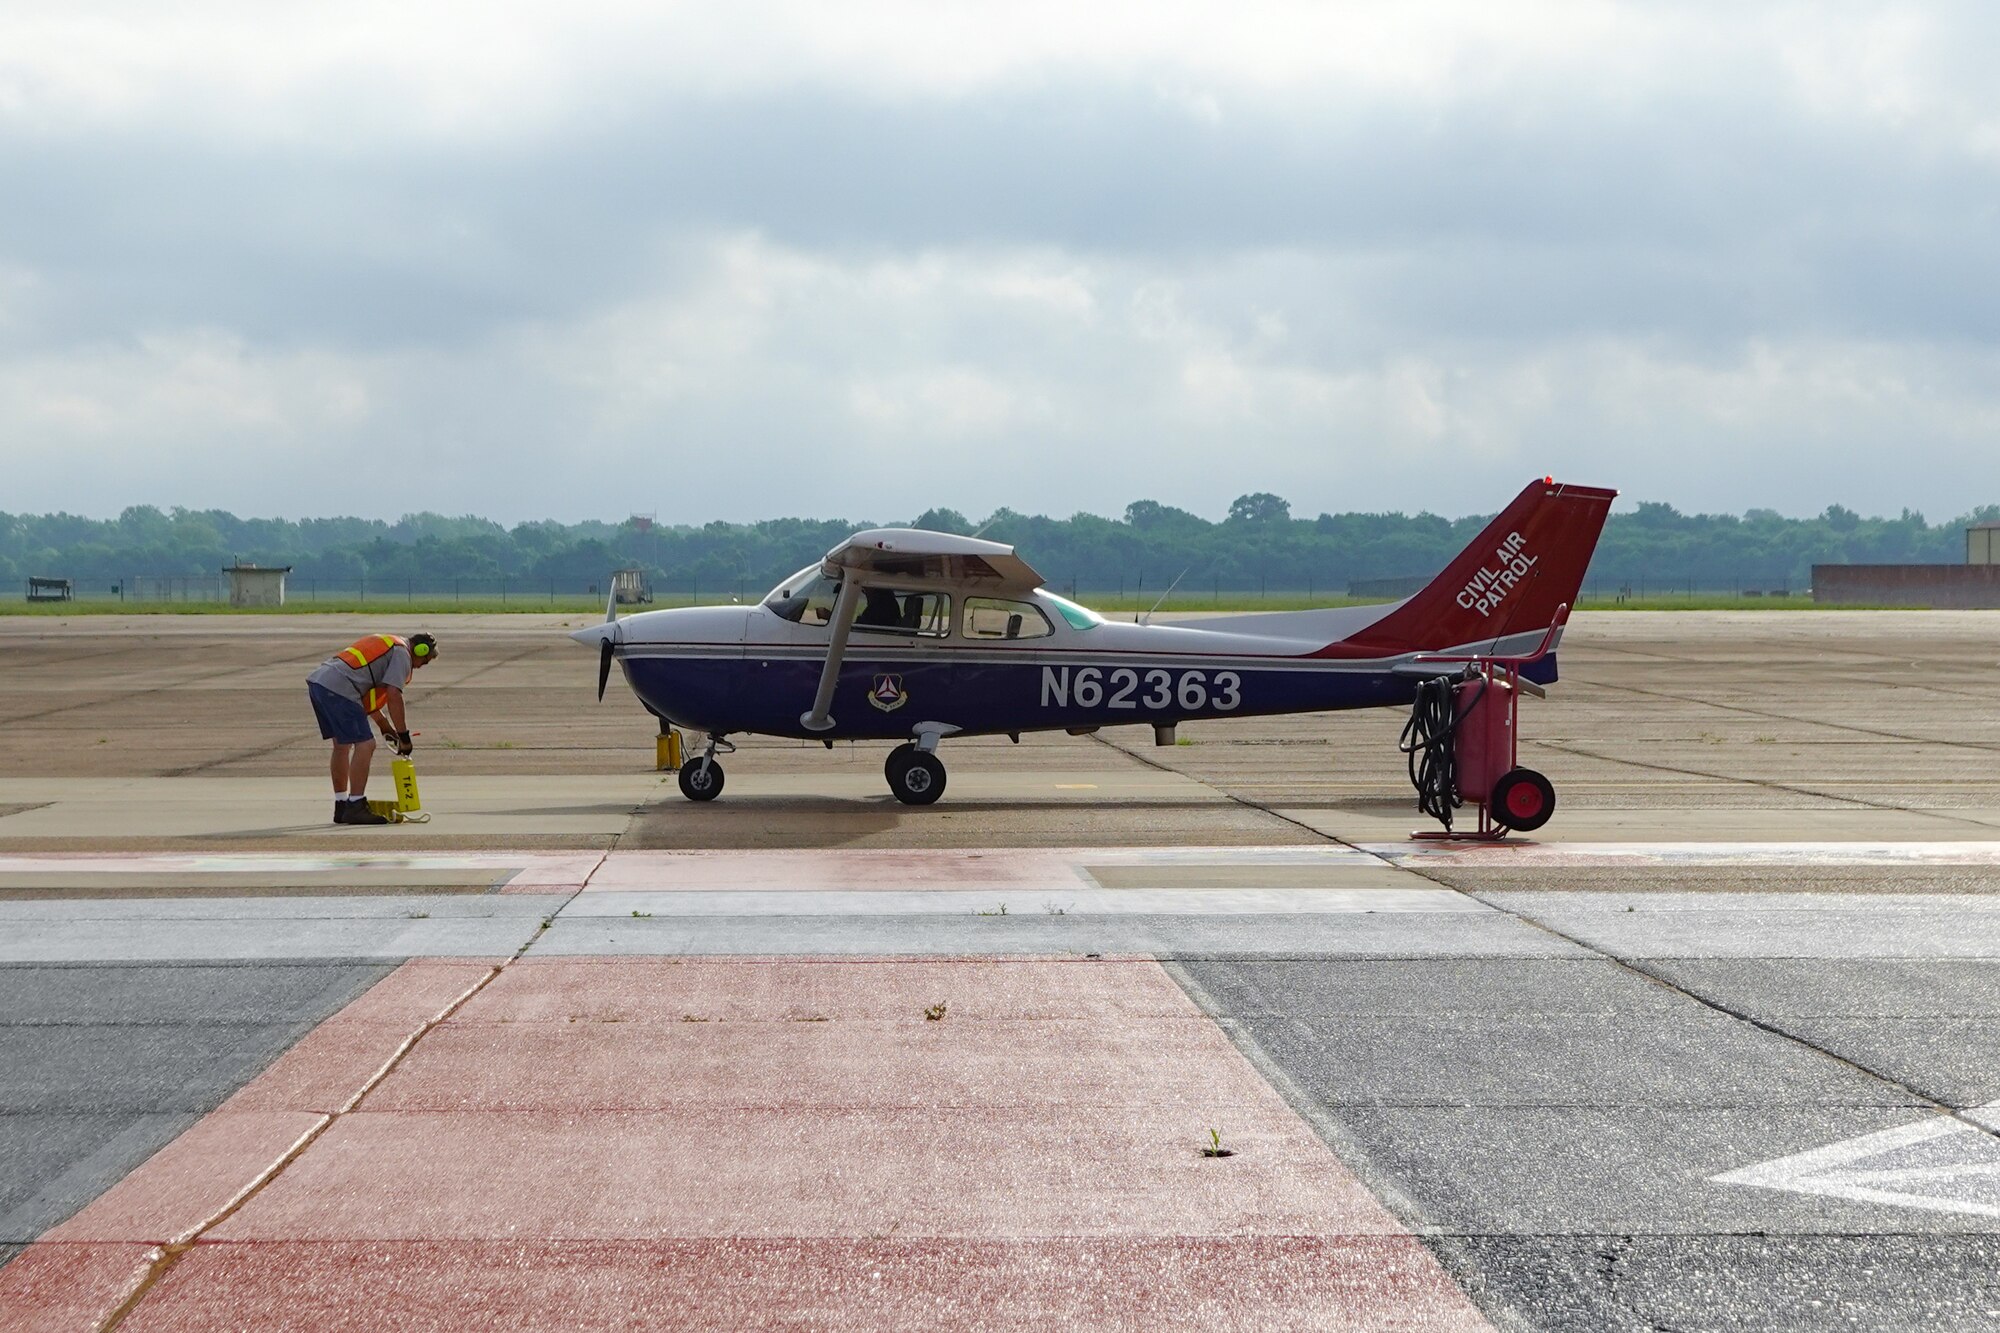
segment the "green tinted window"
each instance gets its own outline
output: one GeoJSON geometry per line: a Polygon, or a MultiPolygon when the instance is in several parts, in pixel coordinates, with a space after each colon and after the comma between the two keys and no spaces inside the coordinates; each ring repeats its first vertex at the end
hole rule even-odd
{"type": "Polygon", "coordinates": [[[1081,606],[1059,596],[1044,592],[1044,596],[1055,608],[1071,628],[1078,630],[1088,630],[1102,623],[1102,619],[1095,613],[1081,606]]]}

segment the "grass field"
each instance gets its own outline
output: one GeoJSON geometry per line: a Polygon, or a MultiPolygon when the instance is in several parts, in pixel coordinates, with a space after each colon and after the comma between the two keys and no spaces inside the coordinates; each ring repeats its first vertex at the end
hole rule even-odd
{"type": "MultiPolygon", "coordinates": [[[[403,616],[523,613],[584,614],[601,617],[605,603],[600,598],[584,596],[518,596],[507,599],[418,595],[294,600],[282,608],[234,608],[212,601],[139,602],[100,597],[57,603],[0,602],[0,615],[54,617],[93,615],[222,615],[379,614],[403,616]]],[[[1735,610],[1922,609],[1816,603],[1807,595],[1745,597],[1727,592],[1699,592],[1619,599],[1609,596],[1579,598],[1577,610],[1735,610]]],[[[1157,610],[1160,617],[1185,612],[1242,612],[1282,611],[1372,604],[1371,600],[1308,594],[1301,592],[1195,594],[1170,598],[1157,610]]],[[[1103,614],[1123,617],[1147,610],[1154,603],[1127,594],[1082,592],[1075,599],[1103,614]]],[[[686,598],[663,597],[651,605],[621,608],[621,614],[693,604],[686,598]]],[[[700,605],[728,604],[728,599],[702,598],[700,605]]]]}

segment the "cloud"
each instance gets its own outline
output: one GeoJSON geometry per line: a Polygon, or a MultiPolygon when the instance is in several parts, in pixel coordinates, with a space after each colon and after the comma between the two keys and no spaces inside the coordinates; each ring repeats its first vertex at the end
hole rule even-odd
{"type": "Polygon", "coordinates": [[[980,6],[976,5],[347,5],[311,11],[250,4],[41,6],[0,13],[0,175],[21,205],[0,212],[0,433],[31,456],[11,472],[8,505],[110,511],[135,501],[274,511],[482,510],[504,518],[614,513],[631,498],[674,518],[998,508],[1115,511],[1142,495],[1212,514],[1243,490],[1279,490],[1302,512],[1358,507],[1489,508],[1524,476],[1556,469],[1689,506],[1964,508],[2000,403],[2000,102],[1984,64],[2000,22],[1980,6],[1567,4],[980,6]],[[394,491],[324,484],[340,468],[395,477],[394,491]]]}

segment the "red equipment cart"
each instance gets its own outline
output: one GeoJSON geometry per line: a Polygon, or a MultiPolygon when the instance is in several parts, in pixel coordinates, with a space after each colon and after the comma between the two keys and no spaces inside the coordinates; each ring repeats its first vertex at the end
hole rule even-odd
{"type": "Polygon", "coordinates": [[[1518,707],[1522,691],[1543,698],[1543,688],[1521,675],[1521,668],[1549,654],[1570,611],[1567,603],[1557,608],[1547,631],[1533,652],[1519,656],[1419,654],[1410,666],[1461,664],[1469,670],[1452,688],[1454,723],[1451,736],[1457,791],[1478,807],[1478,830],[1414,830],[1412,839],[1498,842],[1510,832],[1530,832],[1544,825],[1555,810],[1554,786],[1540,772],[1518,766],[1518,707]]]}

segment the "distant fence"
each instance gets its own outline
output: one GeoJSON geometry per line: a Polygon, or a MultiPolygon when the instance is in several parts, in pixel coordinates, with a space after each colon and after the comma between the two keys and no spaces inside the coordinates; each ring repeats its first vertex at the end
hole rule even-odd
{"type": "MultiPolygon", "coordinates": [[[[289,577],[286,603],[303,611],[316,603],[505,606],[604,605],[613,572],[592,580],[520,577],[404,579],[289,577]]],[[[1424,586],[1423,577],[1351,580],[1330,576],[1299,583],[1189,578],[1174,586],[1168,606],[1199,610],[1204,603],[1236,605],[1257,601],[1285,605],[1398,600],[1424,586]]],[[[1720,579],[1698,576],[1664,577],[1649,575],[1630,579],[1590,578],[1577,599],[1583,604],[1744,599],[1752,604],[1797,596],[1786,577],[1720,579]]],[[[219,573],[168,576],[136,575],[75,582],[75,595],[79,600],[156,604],[228,604],[230,580],[219,573]]],[[[1050,574],[1048,588],[1101,610],[1143,611],[1157,603],[1174,579],[1147,572],[1123,577],[1050,574]]],[[[775,574],[716,579],[686,576],[653,577],[649,585],[656,606],[755,603],[790,570],[775,574]]]]}

